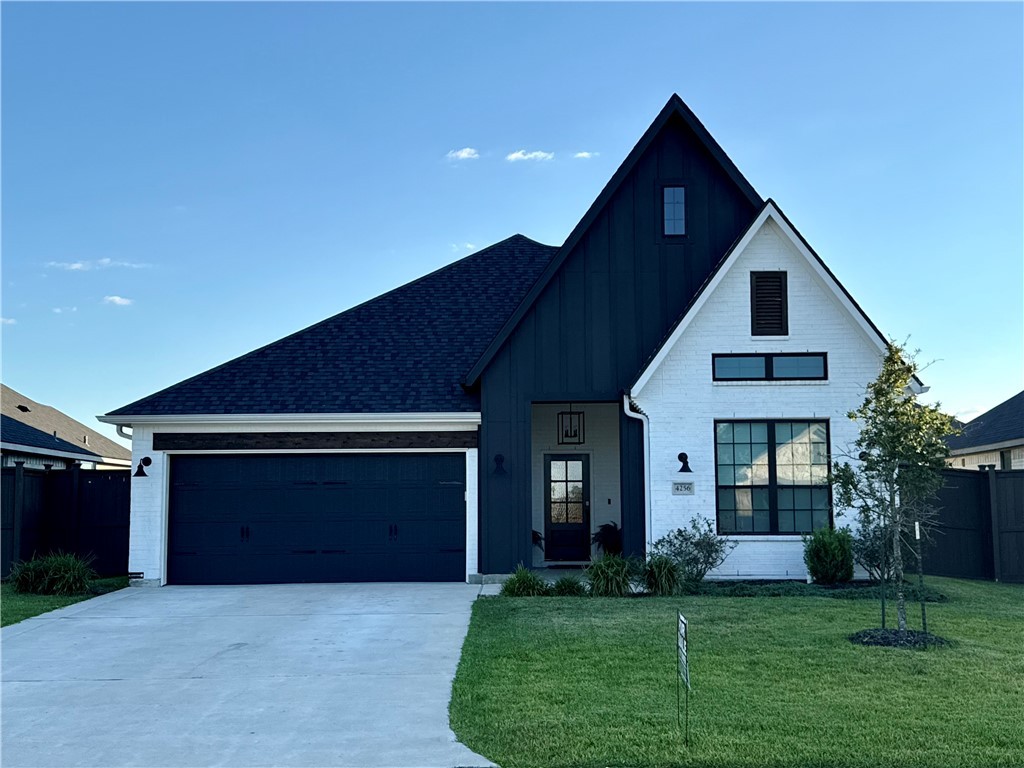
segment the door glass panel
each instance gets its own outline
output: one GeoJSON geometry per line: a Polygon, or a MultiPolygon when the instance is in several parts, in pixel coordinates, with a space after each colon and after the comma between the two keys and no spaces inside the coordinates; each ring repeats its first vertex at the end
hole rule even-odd
{"type": "Polygon", "coordinates": [[[566,497],[566,484],[562,482],[551,482],[551,488],[550,499],[553,501],[565,501],[566,497]]]}
{"type": "Polygon", "coordinates": [[[583,523],[583,503],[569,503],[567,506],[567,523],[583,523]]]}
{"type": "Polygon", "coordinates": [[[551,481],[560,480],[566,480],[566,462],[562,461],[551,461],[550,465],[551,477],[551,481]]]}
{"type": "Polygon", "coordinates": [[[583,487],[582,483],[570,482],[568,484],[568,499],[571,501],[583,501],[583,487]]]}
{"type": "Polygon", "coordinates": [[[567,461],[567,479],[571,481],[582,481],[583,478],[582,461],[567,461]]]}
{"type": "Polygon", "coordinates": [[[566,523],[566,503],[551,502],[551,523],[566,523]]]}

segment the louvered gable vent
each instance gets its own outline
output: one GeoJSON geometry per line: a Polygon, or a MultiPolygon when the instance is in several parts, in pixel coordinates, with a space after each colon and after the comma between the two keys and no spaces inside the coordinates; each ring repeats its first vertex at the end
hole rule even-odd
{"type": "Polygon", "coordinates": [[[751,272],[751,333],[755,336],[765,336],[788,335],[787,273],[783,271],[774,272],[751,272]]]}

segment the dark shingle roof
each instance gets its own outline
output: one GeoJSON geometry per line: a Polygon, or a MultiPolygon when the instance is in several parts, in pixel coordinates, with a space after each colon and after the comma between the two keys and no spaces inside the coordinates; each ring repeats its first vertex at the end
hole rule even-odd
{"type": "Polygon", "coordinates": [[[946,443],[952,451],[1018,440],[1024,441],[1024,390],[962,426],[962,435],[949,438],[946,443]]]}
{"type": "Polygon", "coordinates": [[[0,409],[2,416],[0,427],[0,438],[4,442],[27,447],[82,454],[84,458],[104,457],[114,459],[130,460],[131,454],[128,449],[53,407],[36,402],[3,384],[0,390],[0,409]]]}
{"type": "Polygon", "coordinates": [[[459,382],[517,306],[558,249],[517,235],[356,307],[155,394],[111,412],[109,416],[132,415],[435,412],[469,412],[479,410],[479,396],[465,392],[459,382]]]}

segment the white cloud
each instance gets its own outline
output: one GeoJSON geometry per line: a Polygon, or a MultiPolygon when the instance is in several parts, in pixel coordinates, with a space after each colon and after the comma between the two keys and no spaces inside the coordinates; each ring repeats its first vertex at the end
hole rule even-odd
{"type": "Polygon", "coordinates": [[[573,157],[579,159],[590,159],[599,156],[599,152],[581,151],[574,154],[573,157]]]}
{"type": "Polygon", "coordinates": [[[56,314],[71,313],[77,312],[77,307],[56,307],[52,308],[52,312],[56,314]]]}
{"type": "Polygon", "coordinates": [[[451,243],[451,249],[453,253],[459,253],[463,251],[463,250],[470,251],[474,250],[477,247],[472,243],[467,242],[462,244],[451,243]]]}
{"type": "Polygon", "coordinates": [[[104,296],[103,303],[118,306],[127,306],[133,304],[135,300],[114,295],[104,296]]]}
{"type": "Polygon", "coordinates": [[[150,264],[114,260],[109,258],[104,258],[91,261],[85,260],[70,262],[49,262],[45,265],[49,268],[61,269],[67,271],[86,271],[115,268],[141,269],[150,268],[150,264]]]}
{"type": "Polygon", "coordinates": [[[0,317],[0,324],[5,325],[11,325],[18,324],[16,320],[12,318],[0,317]]]}
{"type": "Polygon", "coordinates": [[[450,160],[456,160],[479,159],[479,152],[475,148],[469,147],[465,147],[457,150],[452,150],[448,152],[446,157],[450,160]]]}
{"type": "Polygon", "coordinates": [[[510,162],[515,162],[527,160],[536,161],[548,161],[554,158],[554,152],[536,151],[527,152],[521,149],[506,156],[506,160],[510,162]]]}

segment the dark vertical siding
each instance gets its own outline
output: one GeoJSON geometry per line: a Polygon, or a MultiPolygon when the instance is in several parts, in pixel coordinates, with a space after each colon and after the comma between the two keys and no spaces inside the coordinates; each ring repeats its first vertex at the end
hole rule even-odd
{"type": "MultiPolygon", "coordinates": [[[[680,118],[670,120],[606,205],[481,377],[481,571],[506,572],[531,558],[530,456],[531,402],[564,400],[617,402],[711,270],[755,215],[755,208],[680,118]],[[667,241],[661,234],[661,184],[668,182],[686,185],[687,237],[667,241]],[[493,455],[504,454],[507,475],[494,476],[493,455]]],[[[620,428],[624,525],[629,549],[640,552],[644,542],[642,423],[623,415],[620,428]]]]}

